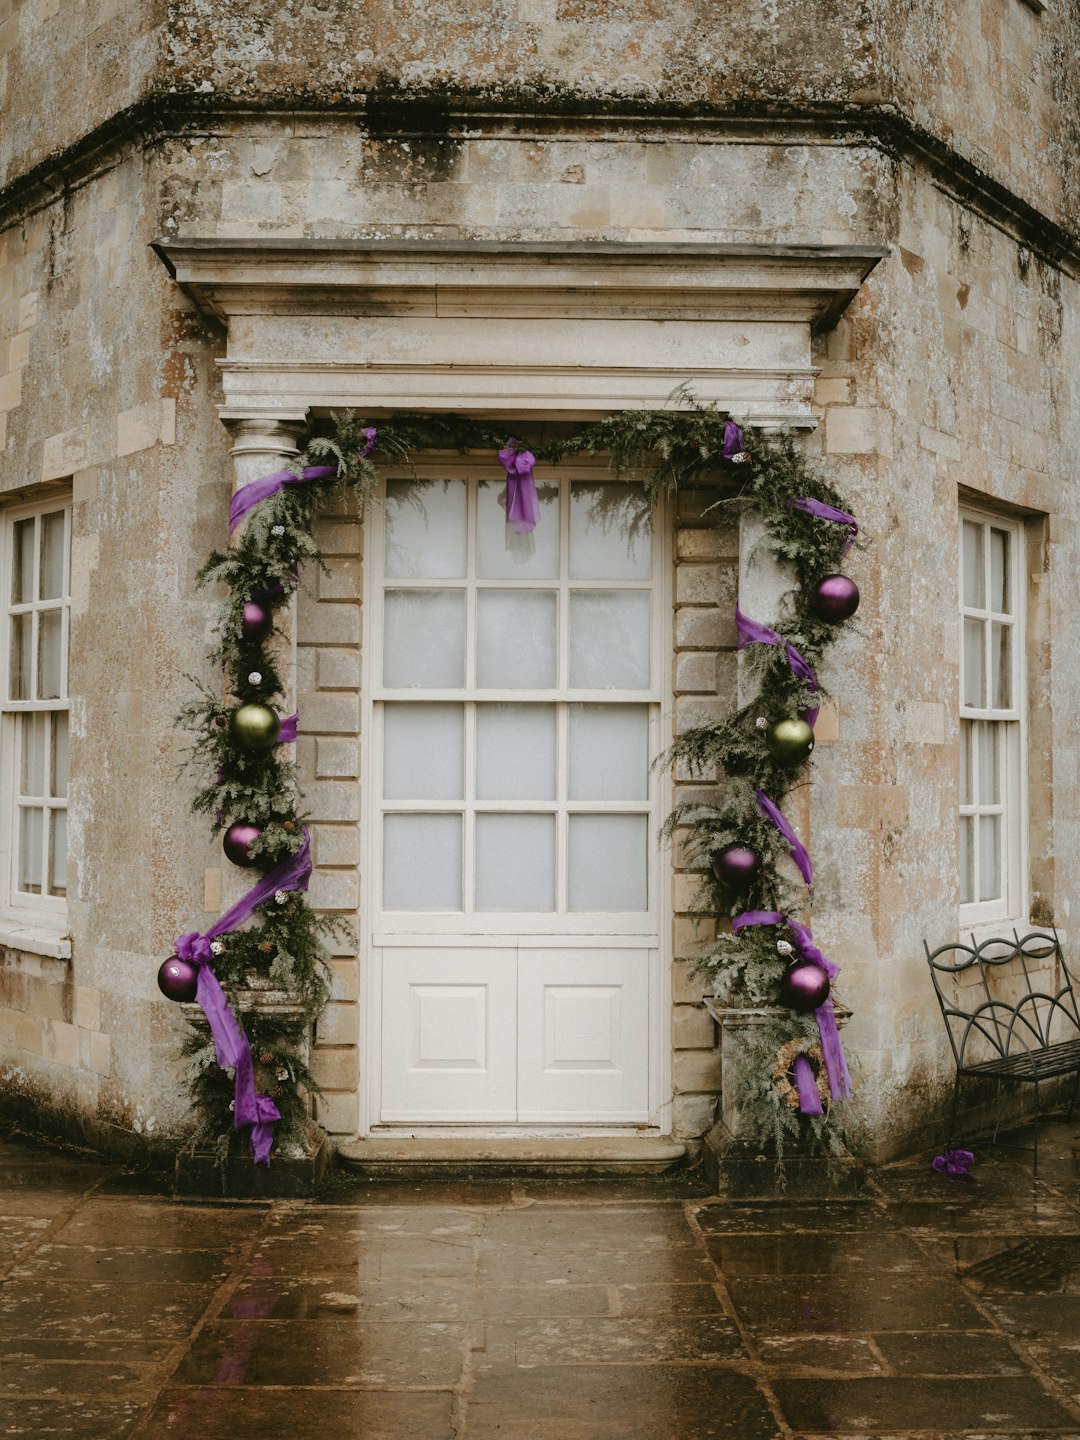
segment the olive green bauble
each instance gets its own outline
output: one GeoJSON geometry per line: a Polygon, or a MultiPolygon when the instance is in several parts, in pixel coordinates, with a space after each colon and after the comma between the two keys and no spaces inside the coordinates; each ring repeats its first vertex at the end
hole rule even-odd
{"type": "Polygon", "coordinates": [[[770,755],[780,764],[786,766],[797,766],[808,758],[814,747],[814,732],[806,721],[797,718],[778,721],[771,725],[766,732],[765,743],[770,755]]]}
{"type": "Polygon", "coordinates": [[[240,706],[232,712],[230,719],[230,729],[234,738],[243,749],[256,753],[263,753],[271,750],[277,741],[280,729],[280,717],[269,707],[255,702],[240,706]]]}

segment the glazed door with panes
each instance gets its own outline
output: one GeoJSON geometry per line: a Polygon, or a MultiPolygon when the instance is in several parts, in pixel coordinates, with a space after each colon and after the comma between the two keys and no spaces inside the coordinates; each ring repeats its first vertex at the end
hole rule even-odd
{"type": "Polygon", "coordinates": [[[388,480],[386,502],[374,527],[375,575],[370,600],[372,722],[370,877],[372,1000],[381,1059],[372,1078],[375,1124],[611,1125],[648,1123],[658,966],[657,781],[650,764],[662,748],[659,565],[654,516],[639,490],[570,468],[538,486],[540,521],[531,537],[513,536],[504,522],[502,473],[443,469],[388,480]]]}

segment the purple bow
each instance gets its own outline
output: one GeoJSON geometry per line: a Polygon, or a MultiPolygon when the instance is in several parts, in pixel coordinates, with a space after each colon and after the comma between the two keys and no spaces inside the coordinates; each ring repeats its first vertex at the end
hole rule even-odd
{"type": "Polygon", "coordinates": [[[518,448],[517,442],[511,439],[505,448],[498,452],[498,458],[507,474],[506,497],[505,503],[507,523],[511,525],[516,534],[527,534],[533,531],[540,518],[538,501],[533,472],[536,457],[528,450],[518,448]]]}
{"type": "MultiPolygon", "coordinates": [[[[836,1022],[833,1001],[830,995],[814,1013],[818,1028],[830,1093],[834,1099],[846,1098],[851,1092],[851,1082],[836,1022]]],[[[796,951],[800,958],[823,969],[832,982],[839,973],[839,967],[825,956],[814,943],[809,928],[779,912],[765,911],[749,911],[732,918],[732,931],[737,934],[741,929],[755,925],[786,925],[793,936],[796,951]]],[[[820,1111],[804,1110],[800,1099],[800,1110],[804,1113],[820,1113],[820,1111]]]]}
{"type": "Polygon", "coordinates": [[[298,722],[299,716],[297,712],[281,720],[277,743],[295,743],[297,738],[298,722]]]}
{"type": "MultiPolygon", "coordinates": [[[[783,645],[789,666],[795,676],[806,681],[812,691],[817,692],[819,687],[814,672],[806,660],[794,646],[785,642],[778,632],[746,616],[736,602],[736,621],[739,650],[751,644],[783,645]]],[[[814,707],[803,711],[803,717],[812,728],[816,723],[820,708],[814,707]]]]}
{"type": "Polygon", "coordinates": [[[809,497],[798,497],[791,501],[791,505],[802,512],[817,518],[824,519],[847,527],[848,533],[841,552],[841,557],[846,554],[854,543],[859,533],[858,523],[853,516],[828,504],[809,497]]]}
{"type": "Polygon", "coordinates": [[[951,1149],[934,1158],[932,1162],[932,1168],[937,1172],[946,1174],[953,1178],[967,1178],[974,1161],[974,1156],[972,1152],[960,1149],[951,1149]]]}
{"type": "Polygon", "coordinates": [[[778,831],[790,847],[792,858],[812,895],[813,891],[811,858],[786,818],[770,798],[759,787],[754,788],[754,797],[759,813],[778,831]]]}
{"type": "Polygon", "coordinates": [[[728,419],[725,423],[721,458],[735,463],[744,463],[749,460],[749,456],[744,447],[744,431],[734,420],[728,419]]]}
{"type": "Polygon", "coordinates": [[[176,940],[175,954],[199,968],[196,998],[207,1018],[215,1044],[217,1062],[222,1069],[234,1069],[235,1077],[233,1126],[251,1125],[251,1145],[256,1163],[268,1164],[273,1138],[273,1125],[281,1116],[270,1097],[256,1095],[250,1043],[232,1011],[212,967],[211,940],[236,929],[278,890],[307,890],[312,868],[309,833],[306,828],[300,849],[280,862],[203,934],[189,931],[176,940]]]}

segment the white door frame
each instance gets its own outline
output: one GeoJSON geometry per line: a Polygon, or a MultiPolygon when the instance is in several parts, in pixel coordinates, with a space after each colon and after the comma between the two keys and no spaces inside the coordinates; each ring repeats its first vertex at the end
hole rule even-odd
{"type": "MultiPolygon", "coordinates": [[[[372,843],[380,817],[379,751],[375,743],[374,680],[382,648],[373,642],[372,619],[377,609],[377,577],[381,567],[371,561],[384,533],[380,512],[371,511],[364,527],[364,546],[361,654],[362,713],[360,738],[361,832],[361,873],[359,942],[360,1078],[360,1134],[393,1133],[488,1136],[567,1133],[626,1134],[626,1127],[589,1124],[570,1126],[493,1123],[462,1126],[423,1123],[389,1126],[381,1123],[382,1010],[381,973],[375,961],[371,916],[380,909],[376,888],[380,883],[379,846],[372,843]]],[[[673,902],[670,861],[661,859],[657,874],[657,945],[649,979],[649,1124],[634,1126],[637,1132],[668,1134],[672,1120],[671,949],[673,902]]],[[[661,750],[669,744],[673,731],[672,671],[669,662],[673,632],[673,509],[662,495],[656,503],[654,541],[659,559],[653,590],[661,642],[659,646],[661,750]]],[[[420,459],[416,470],[437,469],[441,475],[454,466],[472,471],[488,457],[465,460],[455,456],[433,461],[420,459]]],[[[583,947],[625,945],[627,940],[614,931],[609,937],[588,933],[565,937],[565,942],[583,947]]],[[[658,777],[657,807],[661,818],[669,813],[672,801],[671,776],[666,772],[658,777]]],[[[607,462],[582,457],[573,462],[575,471],[595,469],[597,476],[611,477],[607,462]]],[[[549,937],[521,936],[520,947],[551,945],[549,937]]],[[[442,936],[440,945],[468,943],[465,937],[442,936]]],[[[583,699],[604,698],[584,691],[583,699]]]]}

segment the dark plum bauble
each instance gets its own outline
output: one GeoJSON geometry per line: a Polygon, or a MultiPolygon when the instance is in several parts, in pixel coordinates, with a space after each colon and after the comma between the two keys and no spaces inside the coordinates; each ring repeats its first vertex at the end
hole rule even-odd
{"type": "Polygon", "coordinates": [[[230,716],[230,728],[234,738],[243,749],[257,753],[265,753],[272,749],[278,738],[280,727],[279,717],[270,707],[257,703],[250,703],[238,707],[230,716]]]}
{"type": "Polygon", "coordinates": [[[779,996],[781,1002],[801,1013],[813,1011],[820,1007],[830,995],[830,984],[828,976],[820,967],[806,960],[797,960],[784,973],[780,981],[779,996]]]}
{"type": "Polygon", "coordinates": [[[855,614],[860,600],[859,590],[850,578],[840,573],[824,577],[814,586],[809,598],[810,607],[818,619],[831,624],[842,623],[855,614]]]}
{"type": "Polygon", "coordinates": [[[805,720],[794,718],[778,721],[768,727],[765,738],[766,747],[772,757],[782,766],[795,766],[801,764],[809,757],[814,747],[814,733],[811,727],[805,720]]]}
{"type": "Polygon", "coordinates": [[[190,1002],[196,1000],[198,976],[198,967],[174,955],[162,963],[158,971],[157,982],[162,994],[172,1001],[181,1002],[190,1002]]]}
{"type": "Polygon", "coordinates": [[[237,822],[228,827],[223,837],[223,847],[226,857],[235,865],[247,868],[259,866],[259,859],[250,857],[249,848],[252,842],[260,838],[263,833],[262,827],[244,822],[237,822]]]}
{"type": "Polygon", "coordinates": [[[243,606],[241,622],[241,631],[245,640],[252,643],[261,642],[269,635],[273,627],[273,618],[271,610],[263,604],[249,599],[243,606]]]}
{"type": "Polygon", "coordinates": [[[758,852],[748,846],[733,843],[722,848],[713,859],[713,872],[717,880],[736,893],[741,893],[750,888],[760,875],[762,867],[762,860],[758,852]]]}

